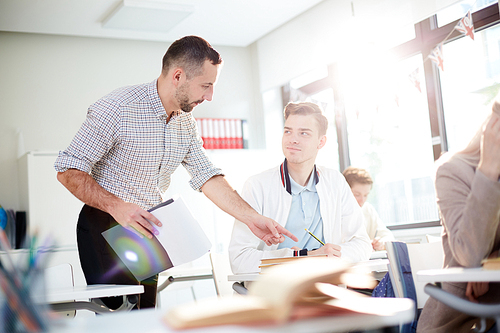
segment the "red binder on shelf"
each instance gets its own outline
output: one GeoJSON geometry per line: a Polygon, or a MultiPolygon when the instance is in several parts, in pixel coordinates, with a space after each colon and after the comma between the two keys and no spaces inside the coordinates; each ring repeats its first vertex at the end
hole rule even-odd
{"type": "Polygon", "coordinates": [[[208,136],[207,138],[208,132],[208,124],[207,119],[200,119],[202,124],[202,131],[203,147],[206,149],[208,149],[208,136]]]}
{"type": "Polygon", "coordinates": [[[213,124],[213,120],[211,119],[206,119],[207,123],[207,149],[214,149],[214,137],[213,124]]]}
{"type": "Polygon", "coordinates": [[[229,148],[232,149],[236,149],[236,119],[228,119],[230,132],[229,139],[229,148]]]}
{"type": "Polygon", "coordinates": [[[219,119],[219,128],[221,139],[220,137],[221,142],[220,149],[227,149],[227,133],[224,125],[225,119],[219,119]]]}
{"type": "Polygon", "coordinates": [[[200,118],[197,121],[198,129],[201,137],[204,143],[203,146],[206,149],[244,149],[243,122],[241,119],[224,119],[200,118]]]}
{"type": "Polygon", "coordinates": [[[236,147],[234,148],[238,149],[242,149],[243,147],[243,138],[242,123],[241,119],[236,119],[236,147]]]}
{"type": "Polygon", "coordinates": [[[213,127],[213,149],[220,149],[221,147],[221,140],[222,140],[219,123],[221,121],[218,119],[212,119],[213,127]]]}
{"type": "Polygon", "coordinates": [[[230,149],[230,127],[228,126],[229,124],[229,119],[223,119],[222,121],[222,125],[224,128],[224,135],[225,133],[224,140],[224,144],[223,149],[230,149]]]}

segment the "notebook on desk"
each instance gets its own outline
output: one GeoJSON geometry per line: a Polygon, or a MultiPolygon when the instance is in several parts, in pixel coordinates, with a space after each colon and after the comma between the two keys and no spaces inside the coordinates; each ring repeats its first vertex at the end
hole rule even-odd
{"type": "Polygon", "coordinates": [[[379,259],[387,259],[387,251],[385,250],[382,250],[378,251],[373,251],[370,256],[370,260],[379,259]]]}
{"type": "Polygon", "coordinates": [[[140,281],[159,273],[169,268],[190,262],[209,252],[211,244],[204,232],[185,204],[181,197],[177,196],[149,210],[155,216],[163,223],[162,227],[155,226],[159,233],[151,239],[141,237],[137,231],[128,229],[118,225],[109,229],[102,233],[103,236],[133,275],[140,281]]]}

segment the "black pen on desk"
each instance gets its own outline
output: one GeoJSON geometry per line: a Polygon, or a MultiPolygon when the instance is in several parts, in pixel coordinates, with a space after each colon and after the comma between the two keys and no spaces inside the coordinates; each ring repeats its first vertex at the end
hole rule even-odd
{"type": "Polygon", "coordinates": [[[326,244],[322,241],[310,231],[306,228],[304,229],[314,238],[324,246],[326,244]]]}

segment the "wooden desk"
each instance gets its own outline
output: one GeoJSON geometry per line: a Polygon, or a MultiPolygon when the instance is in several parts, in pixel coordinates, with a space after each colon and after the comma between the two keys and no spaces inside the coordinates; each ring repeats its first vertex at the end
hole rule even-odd
{"type": "MultiPolygon", "coordinates": [[[[185,332],[194,333],[293,333],[339,332],[363,330],[399,325],[413,320],[415,310],[413,301],[409,299],[397,298],[366,298],[365,301],[372,303],[367,306],[383,309],[390,309],[389,314],[383,316],[367,314],[334,316],[302,320],[277,326],[257,326],[253,327],[241,326],[215,326],[189,330],[185,332]]],[[[98,316],[94,318],[77,318],[73,320],[65,320],[54,323],[50,328],[50,333],[107,333],[111,331],[122,332],[132,332],[153,333],[160,332],[175,333],[179,332],[166,325],[162,319],[166,312],[152,309],[122,313],[118,313],[106,316],[98,316]]]]}
{"type": "Polygon", "coordinates": [[[452,267],[454,268],[439,269],[423,270],[416,273],[418,282],[490,282],[500,282],[500,270],[486,270],[482,268],[468,268],[452,267]]]}

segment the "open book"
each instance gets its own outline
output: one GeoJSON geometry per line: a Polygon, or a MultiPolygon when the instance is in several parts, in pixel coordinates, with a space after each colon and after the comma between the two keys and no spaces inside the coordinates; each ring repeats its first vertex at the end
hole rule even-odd
{"type": "Polygon", "coordinates": [[[103,236],[130,271],[139,281],[143,280],[169,268],[195,260],[210,251],[211,243],[189,210],[180,196],[176,196],[149,210],[152,214],[162,222],[162,227],[154,226],[160,233],[151,239],[142,236],[135,230],[125,228],[120,225],[115,226],[102,233],[103,236]]]}
{"type": "Polygon", "coordinates": [[[496,257],[498,258],[488,258],[483,260],[482,263],[482,267],[487,270],[500,270],[500,257],[496,257]]]}
{"type": "MultiPolygon", "coordinates": [[[[318,257],[298,260],[271,268],[257,280],[248,287],[248,294],[244,296],[236,296],[228,298],[206,299],[190,304],[184,304],[174,308],[167,312],[164,318],[167,324],[174,328],[180,329],[215,325],[236,324],[252,325],[259,324],[275,324],[310,317],[341,315],[349,313],[380,313],[380,306],[374,306],[373,300],[379,300],[335,285],[347,283],[346,278],[352,279],[353,275],[348,273],[351,265],[339,259],[318,257]]],[[[363,278],[366,276],[360,276],[362,281],[371,281],[363,278]]]]}
{"type": "Polygon", "coordinates": [[[305,256],[280,257],[269,258],[261,259],[261,263],[259,266],[260,270],[261,268],[261,274],[265,270],[267,273],[267,269],[274,266],[299,260],[306,259],[304,258],[319,257],[327,257],[326,253],[325,255],[305,256]]]}

